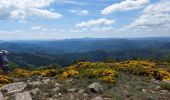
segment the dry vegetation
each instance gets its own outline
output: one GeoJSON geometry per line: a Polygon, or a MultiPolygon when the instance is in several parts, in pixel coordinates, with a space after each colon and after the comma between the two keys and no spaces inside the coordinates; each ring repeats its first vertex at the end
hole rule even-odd
{"type": "MultiPolygon", "coordinates": [[[[13,82],[14,77],[15,78],[28,78],[38,76],[44,77],[48,77],[53,79],[57,82],[63,84],[59,92],[66,96],[67,98],[68,89],[71,88],[75,88],[79,90],[84,89],[86,94],[87,94],[87,97],[83,97],[83,95],[75,95],[76,97],[80,99],[84,98],[88,100],[87,98],[91,98],[95,95],[93,94],[92,94],[86,89],[89,84],[95,82],[102,84],[105,90],[100,94],[103,98],[118,99],[118,100],[122,99],[122,100],[126,98],[135,100],[138,99],[159,99],[168,100],[169,97],[170,99],[170,67],[168,63],[163,63],[159,64],[154,62],[142,61],[126,61],[122,62],[105,63],[101,62],[80,62],[74,65],[64,68],[51,69],[30,71],[22,69],[17,69],[11,73],[12,74],[8,76],[4,75],[0,75],[0,84],[1,86],[13,82]],[[159,85],[161,89],[159,91],[158,87],[159,85]],[[164,92],[160,91],[161,90],[165,90],[164,92]]],[[[52,85],[44,86],[43,86],[45,90],[41,90],[43,91],[47,91],[50,93],[50,89],[52,85]]],[[[42,98],[41,94],[38,95],[33,98],[42,98]]],[[[54,93],[51,93],[51,94],[53,98],[54,93]]]]}

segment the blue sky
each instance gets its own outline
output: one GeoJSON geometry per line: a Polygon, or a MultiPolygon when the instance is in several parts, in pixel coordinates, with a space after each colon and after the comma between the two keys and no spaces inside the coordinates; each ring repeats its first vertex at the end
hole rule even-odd
{"type": "Polygon", "coordinates": [[[170,0],[0,0],[0,40],[21,40],[38,39],[36,40],[43,39],[58,39],[81,38],[109,38],[144,37],[151,37],[166,36],[170,36],[170,0]]]}

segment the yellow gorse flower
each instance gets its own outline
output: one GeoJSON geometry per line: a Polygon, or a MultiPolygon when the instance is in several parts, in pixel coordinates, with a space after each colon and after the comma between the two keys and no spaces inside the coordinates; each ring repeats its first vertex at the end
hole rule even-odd
{"type": "Polygon", "coordinates": [[[11,83],[13,80],[8,76],[4,75],[0,75],[0,86],[11,83]]]}
{"type": "Polygon", "coordinates": [[[79,72],[75,70],[71,69],[68,70],[64,72],[63,72],[62,76],[64,77],[68,77],[75,76],[79,75],[79,72]]]}

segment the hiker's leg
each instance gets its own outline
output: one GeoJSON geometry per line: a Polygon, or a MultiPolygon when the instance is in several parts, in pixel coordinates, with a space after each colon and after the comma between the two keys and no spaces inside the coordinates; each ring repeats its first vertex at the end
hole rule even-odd
{"type": "Polygon", "coordinates": [[[2,69],[3,69],[3,73],[4,75],[8,74],[8,66],[3,66],[2,69]]]}

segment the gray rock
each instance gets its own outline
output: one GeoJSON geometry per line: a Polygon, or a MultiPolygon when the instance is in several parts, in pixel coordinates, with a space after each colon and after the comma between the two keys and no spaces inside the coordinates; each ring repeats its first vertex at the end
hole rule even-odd
{"type": "Polygon", "coordinates": [[[149,96],[148,95],[147,100],[153,100],[155,99],[151,96],[149,96]]]}
{"type": "Polygon", "coordinates": [[[161,93],[164,94],[168,93],[170,91],[166,90],[160,90],[161,93]]]}
{"type": "Polygon", "coordinates": [[[73,89],[68,89],[68,92],[76,92],[78,90],[75,88],[71,88],[73,89]]]}
{"type": "Polygon", "coordinates": [[[16,100],[32,100],[32,98],[29,91],[28,91],[21,93],[17,93],[15,99],[16,100]]]}
{"type": "Polygon", "coordinates": [[[142,89],[142,92],[146,92],[146,89],[142,89]]]}
{"type": "Polygon", "coordinates": [[[107,97],[103,98],[105,100],[113,100],[110,98],[105,98],[107,97]]]}
{"type": "Polygon", "coordinates": [[[39,88],[36,88],[32,90],[29,92],[33,95],[35,95],[40,92],[41,92],[39,88]]]}
{"type": "Polygon", "coordinates": [[[156,86],[155,88],[156,90],[160,90],[163,89],[159,86],[156,86]]]}
{"type": "Polygon", "coordinates": [[[162,80],[163,83],[170,84],[170,81],[168,80],[162,80]]]}
{"type": "Polygon", "coordinates": [[[20,92],[25,89],[27,85],[25,83],[21,82],[15,82],[17,83],[13,83],[5,85],[4,86],[0,88],[0,90],[6,90],[8,94],[9,93],[20,92]]]}
{"type": "Polygon", "coordinates": [[[101,97],[103,96],[98,96],[91,99],[92,100],[105,100],[101,97]]]}
{"type": "Polygon", "coordinates": [[[78,94],[82,94],[86,91],[84,89],[80,89],[78,92],[78,94]]]}
{"type": "Polygon", "coordinates": [[[130,95],[128,91],[121,91],[124,93],[122,95],[127,97],[131,96],[130,95]]]}
{"type": "Polygon", "coordinates": [[[76,98],[73,94],[69,94],[69,100],[76,100],[76,98]]]}
{"type": "Polygon", "coordinates": [[[154,82],[157,80],[154,78],[153,78],[149,81],[154,82]]]}
{"type": "Polygon", "coordinates": [[[55,83],[55,87],[61,87],[62,85],[63,84],[57,83],[55,83]]]}
{"type": "Polygon", "coordinates": [[[35,81],[34,82],[30,82],[27,84],[33,87],[36,87],[41,85],[44,84],[40,81],[35,81]]]}
{"type": "Polygon", "coordinates": [[[45,79],[43,80],[44,84],[54,83],[54,80],[49,79],[45,79]]]}
{"type": "Polygon", "coordinates": [[[101,85],[98,83],[93,83],[89,85],[88,88],[92,93],[102,93],[104,89],[103,89],[102,85],[101,85]]]}
{"type": "Polygon", "coordinates": [[[83,96],[86,97],[89,95],[86,93],[84,93],[83,96]]]}
{"type": "Polygon", "coordinates": [[[58,96],[61,97],[63,96],[62,93],[58,93],[58,96]]]}
{"type": "Polygon", "coordinates": [[[55,88],[51,90],[56,93],[57,92],[61,89],[58,87],[55,88]]]}
{"type": "Polygon", "coordinates": [[[0,100],[5,100],[5,99],[2,93],[0,91],[0,100]]]}
{"type": "Polygon", "coordinates": [[[47,100],[57,100],[52,98],[51,98],[47,98],[47,100]]]}

